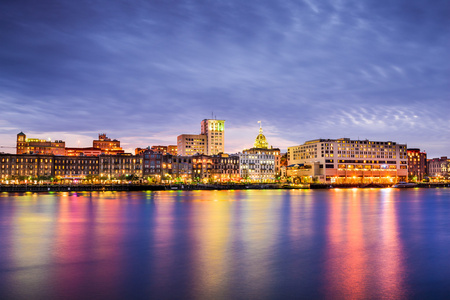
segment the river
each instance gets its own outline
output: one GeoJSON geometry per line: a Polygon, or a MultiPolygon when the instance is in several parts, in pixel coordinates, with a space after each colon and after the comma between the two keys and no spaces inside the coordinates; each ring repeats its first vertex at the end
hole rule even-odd
{"type": "Polygon", "coordinates": [[[105,192],[0,194],[0,299],[299,299],[403,299],[445,299],[450,297],[450,189],[385,189],[281,190],[119,192],[105,192]]]}

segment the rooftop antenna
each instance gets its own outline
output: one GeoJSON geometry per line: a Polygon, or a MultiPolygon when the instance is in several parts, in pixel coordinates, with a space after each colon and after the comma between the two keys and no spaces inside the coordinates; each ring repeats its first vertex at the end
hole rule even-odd
{"type": "Polygon", "coordinates": [[[212,110],[211,117],[213,120],[213,112],[212,110]]]}

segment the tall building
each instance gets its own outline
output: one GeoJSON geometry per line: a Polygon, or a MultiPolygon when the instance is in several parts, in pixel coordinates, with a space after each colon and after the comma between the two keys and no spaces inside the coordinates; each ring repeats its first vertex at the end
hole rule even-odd
{"type": "Polygon", "coordinates": [[[192,134],[182,134],[177,137],[177,154],[183,156],[189,156],[206,153],[206,136],[202,134],[198,135],[192,134]]]}
{"type": "Polygon", "coordinates": [[[308,141],[303,144],[298,146],[288,147],[288,159],[287,176],[297,178],[303,182],[314,181],[330,183],[386,183],[388,184],[407,180],[408,171],[407,158],[407,150],[406,145],[390,141],[383,142],[379,141],[359,140],[351,140],[347,138],[339,139],[320,139],[308,141]]]}
{"type": "Polygon", "coordinates": [[[422,181],[427,173],[427,155],[425,152],[421,152],[420,149],[414,148],[409,148],[411,149],[407,149],[408,159],[408,176],[411,182],[412,181],[422,181]]]}
{"type": "Polygon", "coordinates": [[[33,138],[27,138],[23,132],[21,132],[17,135],[16,150],[16,154],[26,154],[49,155],[65,155],[65,142],[61,140],[57,140],[53,142],[41,139],[33,138]]]}
{"type": "Polygon", "coordinates": [[[206,155],[216,155],[220,153],[224,153],[224,126],[225,120],[207,119],[201,120],[201,134],[206,136],[206,155]]]}
{"type": "Polygon", "coordinates": [[[177,137],[177,155],[185,156],[189,156],[201,154],[208,155],[216,155],[224,152],[224,120],[206,119],[201,121],[201,134],[182,134],[177,137]]]}

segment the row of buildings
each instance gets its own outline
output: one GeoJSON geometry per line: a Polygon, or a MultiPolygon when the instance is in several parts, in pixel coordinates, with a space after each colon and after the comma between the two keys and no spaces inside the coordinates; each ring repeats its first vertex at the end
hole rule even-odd
{"type": "Polygon", "coordinates": [[[99,134],[98,140],[93,140],[93,146],[84,148],[74,148],[66,147],[65,141],[59,140],[54,141],[35,138],[27,138],[26,133],[21,132],[17,134],[16,147],[16,154],[52,155],[59,156],[97,156],[103,154],[112,155],[122,154],[126,152],[120,147],[120,141],[108,138],[105,133],[99,134]]]}
{"type": "Polygon", "coordinates": [[[272,182],[279,177],[281,165],[281,154],[278,148],[269,147],[261,127],[253,147],[236,154],[229,154],[223,153],[224,141],[224,120],[203,120],[201,126],[203,132],[194,139],[203,139],[205,146],[193,152],[191,141],[185,137],[194,135],[181,135],[181,142],[176,148],[172,145],[137,148],[134,155],[124,152],[120,145],[120,141],[107,138],[105,134],[100,134],[98,140],[94,140],[92,148],[66,148],[63,141],[52,142],[38,139],[27,139],[23,131],[17,135],[17,154],[0,153],[0,178],[3,182],[20,179],[29,178],[49,177],[54,179],[73,180],[88,178],[102,180],[123,179],[132,177],[154,182],[170,181],[187,182],[225,182],[232,181],[237,182],[243,180],[257,182],[272,182]]]}
{"type": "Polygon", "coordinates": [[[112,179],[132,176],[158,182],[165,180],[209,182],[220,182],[245,180],[259,182],[269,182],[279,179],[298,182],[347,183],[393,183],[401,181],[421,181],[427,178],[444,179],[448,178],[450,169],[447,157],[427,159],[426,154],[418,149],[408,149],[407,145],[388,141],[352,140],[348,138],[334,139],[320,139],[308,141],[301,145],[289,147],[284,155],[276,148],[269,146],[261,126],[253,147],[236,154],[224,154],[225,138],[225,120],[205,119],[201,121],[200,134],[182,134],[177,137],[177,145],[161,145],[144,148],[136,148],[134,155],[125,152],[120,145],[120,141],[111,139],[100,133],[98,139],[93,141],[93,146],[88,148],[65,148],[65,142],[60,140],[54,142],[27,137],[22,131],[17,136],[16,154],[0,154],[0,180],[9,180],[19,177],[30,177],[49,176],[68,180],[89,177],[95,177],[112,179]]]}
{"type": "Polygon", "coordinates": [[[407,145],[389,141],[352,140],[347,138],[339,139],[321,139],[308,141],[301,145],[288,148],[287,157],[288,163],[285,176],[293,178],[301,182],[308,181],[308,178],[315,178],[318,182],[333,183],[393,183],[401,181],[408,181],[421,182],[425,180],[449,180],[450,174],[450,160],[446,157],[427,159],[427,153],[417,148],[407,148],[407,145]]]}

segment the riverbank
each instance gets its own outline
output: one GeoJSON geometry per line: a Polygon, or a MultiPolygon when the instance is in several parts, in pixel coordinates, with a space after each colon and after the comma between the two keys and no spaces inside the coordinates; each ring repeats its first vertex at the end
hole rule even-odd
{"type": "MultiPolygon", "coordinates": [[[[52,185],[23,185],[0,185],[0,192],[56,192],[79,191],[142,191],[181,190],[236,190],[259,189],[320,189],[343,188],[388,188],[392,185],[372,184],[363,185],[359,184],[296,184],[223,184],[205,184],[189,185],[183,184],[161,185],[124,184],[116,184],[100,185],[90,184],[52,185]]],[[[421,188],[437,188],[450,187],[450,183],[420,183],[414,187],[421,188]]]]}

